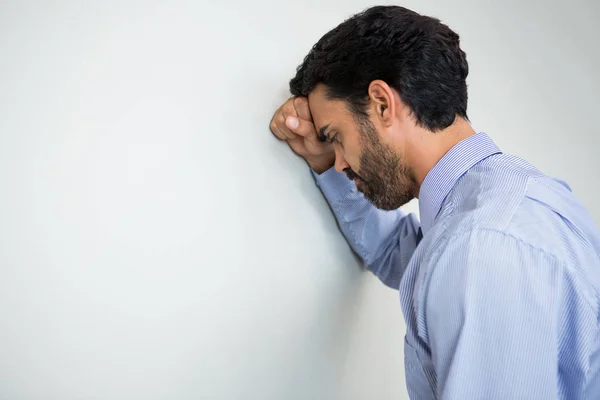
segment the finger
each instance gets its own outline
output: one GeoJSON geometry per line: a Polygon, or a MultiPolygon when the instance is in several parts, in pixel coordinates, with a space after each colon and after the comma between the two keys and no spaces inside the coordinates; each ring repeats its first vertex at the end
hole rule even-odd
{"type": "Polygon", "coordinates": [[[280,112],[275,118],[275,124],[283,139],[294,139],[298,136],[286,126],[286,119],[283,113],[280,112]]]}
{"type": "Polygon", "coordinates": [[[295,131],[296,133],[304,138],[306,145],[307,149],[309,148],[316,151],[326,151],[325,148],[329,146],[329,143],[323,142],[319,139],[317,134],[316,129],[313,123],[299,118],[299,123],[298,127],[295,131]]]}
{"type": "Polygon", "coordinates": [[[271,129],[274,134],[278,139],[283,140],[289,140],[287,136],[282,132],[276,124],[271,128],[271,129]]]}
{"type": "Polygon", "coordinates": [[[312,126],[313,133],[306,135],[305,138],[311,148],[315,149],[321,147],[324,145],[318,138],[310,110],[310,109],[307,97],[296,97],[293,101],[294,107],[297,113],[300,118],[311,122],[312,126]]]}
{"type": "Polygon", "coordinates": [[[293,100],[293,104],[297,114],[300,118],[312,122],[312,116],[311,114],[309,105],[308,100],[306,97],[297,97],[293,100]]]}
{"type": "Polygon", "coordinates": [[[286,140],[287,138],[280,130],[276,122],[276,116],[274,116],[270,123],[270,129],[273,134],[279,139],[282,140],[286,140]]]}

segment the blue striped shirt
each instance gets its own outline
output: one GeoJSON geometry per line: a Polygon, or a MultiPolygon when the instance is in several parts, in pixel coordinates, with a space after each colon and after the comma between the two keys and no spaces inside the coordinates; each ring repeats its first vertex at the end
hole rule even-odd
{"type": "Polygon", "coordinates": [[[320,175],[314,174],[317,182],[331,206],[346,238],[371,271],[387,286],[398,289],[407,327],[404,343],[406,382],[411,399],[600,399],[600,233],[588,213],[565,182],[549,177],[522,159],[503,153],[484,132],[461,141],[449,151],[426,176],[419,193],[419,218],[400,210],[388,211],[379,210],[369,203],[346,176],[332,169],[320,175]],[[423,236],[419,244],[418,233],[421,228],[423,236]]]}

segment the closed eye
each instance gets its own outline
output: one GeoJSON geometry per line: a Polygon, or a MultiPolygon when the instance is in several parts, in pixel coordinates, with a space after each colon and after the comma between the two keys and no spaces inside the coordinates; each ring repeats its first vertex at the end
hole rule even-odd
{"type": "Polygon", "coordinates": [[[341,141],[337,133],[336,133],[329,137],[327,141],[330,143],[337,143],[341,145],[341,141]]]}

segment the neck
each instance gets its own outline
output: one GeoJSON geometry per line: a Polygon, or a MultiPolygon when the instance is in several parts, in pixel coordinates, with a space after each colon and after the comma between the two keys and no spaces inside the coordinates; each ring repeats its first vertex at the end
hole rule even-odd
{"type": "Polygon", "coordinates": [[[413,134],[406,153],[408,161],[411,166],[419,189],[428,173],[451,148],[461,141],[477,133],[465,119],[457,117],[454,123],[449,127],[435,133],[418,127],[413,134]]]}

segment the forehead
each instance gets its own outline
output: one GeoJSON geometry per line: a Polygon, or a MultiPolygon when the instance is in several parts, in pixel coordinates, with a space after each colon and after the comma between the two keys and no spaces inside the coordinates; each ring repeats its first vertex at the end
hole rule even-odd
{"type": "Polygon", "coordinates": [[[354,123],[353,119],[344,101],[336,99],[337,100],[331,100],[326,97],[326,86],[322,84],[318,84],[308,96],[308,100],[311,113],[317,131],[325,126],[342,126],[354,123]]]}

